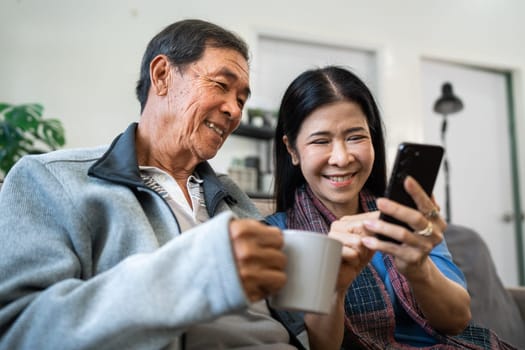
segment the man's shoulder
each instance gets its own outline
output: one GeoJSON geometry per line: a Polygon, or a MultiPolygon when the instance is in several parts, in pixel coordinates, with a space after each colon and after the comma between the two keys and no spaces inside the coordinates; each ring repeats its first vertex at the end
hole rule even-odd
{"type": "Polygon", "coordinates": [[[59,164],[72,163],[90,163],[100,158],[108,148],[108,146],[97,146],[99,147],[81,148],[76,148],[64,149],[58,150],[36,155],[29,155],[23,158],[30,160],[36,161],[45,165],[59,164]]]}
{"type": "Polygon", "coordinates": [[[85,148],[81,148],[63,149],[36,155],[28,155],[19,160],[13,169],[19,170],[26,169],[26,171],[30,171],[39,172],[45,169],[50,172],[55,174],[75,172],[87,173],[87,169],[104,154],[108,147],[106,146],[97,146],[99,147],[85,148]]]}
{"type": "Polygon", "coordinates": [[[92,161],[97,159],[101,157],[108,148],[105,144],[104,146],[100,146],[88,148],[81,148],[63,149],[50,152],[38,155],[27,156],[32,157],[41,162],[48,164],[58,162],[77,162],[92,161]]]}

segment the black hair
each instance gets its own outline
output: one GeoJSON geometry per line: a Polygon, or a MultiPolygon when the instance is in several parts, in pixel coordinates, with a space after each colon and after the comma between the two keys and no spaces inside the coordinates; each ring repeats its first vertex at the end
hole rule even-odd
{"type": "Polygon", "coordinates": [[[168,26],[151,39],[143,56],[140,73],[140,77],[137,83],[136,90],[136,94],[141,106],[141,113],[144,109],[146,104],[151,83],[149,70],[151,61],[157,56],[161,54],[166,55],[173,66],[181,68],[188,64],[199,60],[207,47],[224,48],[232,49],[238,51],[248,62],[249,58],[248,47],[244,40],[232,32],[212,23],[196,19],[189,19],[176,22],[168,26]]]}
{"type": "Polygon", "coordinates": [[[275,178],[274,193],[277,211],[284,211],[293,207],[295,191],[300,186],[306,182],[299,166],[295,167],[283,141],[283,135],[287,136],[291,147],[295,148],[297,136],[303,121],[318,108],[339,101],[348,101],[358,104],[366,117],[375,153],[375,157],[371,173],[364,186],[368,190],[374,195],[379,196],[383,195],[386,187],[386,162],[382,120],[377,105],[371,92],[362,80],[345,68],[336,66],[325,66],[327,67],[308,70],[299,75],[289,86],[283,96],[279,110],[274,142],[274,160],[275,178]]]}

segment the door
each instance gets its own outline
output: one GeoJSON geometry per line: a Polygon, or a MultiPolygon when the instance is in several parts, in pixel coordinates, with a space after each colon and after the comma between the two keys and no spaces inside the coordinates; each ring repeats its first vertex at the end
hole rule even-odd
{"type": "MultiPolygon", "coordinates": [[[[518,285],[522,271],[522,260],[521,233],[514,221],[516,206],[518,179],[513,173],[512,142],[509,132],[509,121],[513,116],[509,107],[510,95],[509,83],[510,76],[506,73],[428,60],[423,60],[422,65],[422,93],[425,142],[442,144],[441,130],[443,117],[432,110],[434,103],[441,95],[441,87],[444,82],[451,82],[454,93],[463,101],[464,109],[447,117],[447,127],[445,135],[446,156],[448,156],[451,222],[469,227],[481,234],[488,246],[500,277],[506,286],[518,285]]],[[[435,189],[435,195],[443,210],[445,206],[445,174],[442,166],[435,189]]]]}

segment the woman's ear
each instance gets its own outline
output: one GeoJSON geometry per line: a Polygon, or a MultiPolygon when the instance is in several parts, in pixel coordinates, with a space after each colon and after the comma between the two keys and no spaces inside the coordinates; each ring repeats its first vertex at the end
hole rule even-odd
{"type": "Polygon", "coordinates": [[[171,66],[168,58],[164,55],[158,55],[151,61],[150,66],[150,75],[152,92],[156,95],[163,96],[167,94],[169,85],[170,71],[171,66]]]}
{"type": "Polygon", "coordinates": [[[293,147],[291,146],[288,138],[287,135],[284,135],[283,138],[283,143],[285,144],[287,151],[290,155],[291,156],[292,164],[296,166],[299,165],[299,158],[297,155],[297,153],[293,147]]]}

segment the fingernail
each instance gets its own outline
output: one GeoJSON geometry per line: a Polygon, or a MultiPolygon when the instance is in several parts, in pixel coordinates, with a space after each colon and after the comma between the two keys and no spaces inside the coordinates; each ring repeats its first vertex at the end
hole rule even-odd
{"type": "Polygon", "coordinates": [[[350,242],[350,243],[354,244],[358,244],[360,241],[360,237],[355,234],[351,235],[353,236],[348,237],[348,238],[350,242]]]}
{"type": "Polygon", "coordinates": [[[369,227],[367,228],[375,229],[379,228],[378,222],[374,220],[364,220],[363,222],[365,226],[369,227]]]}
{"type": "Polygon", "coordinates": [[[381,210],[388,209],[390,204],[388,198],[378,198],[376,201],[377,207],[381,210]]]}
{"type": "Polygon", "coordinates": [[[365,246],[372,249],[376,248],[376,245],[377,241],[375,238],[371,237],[363,237],[361,240],[365,246]]]}

